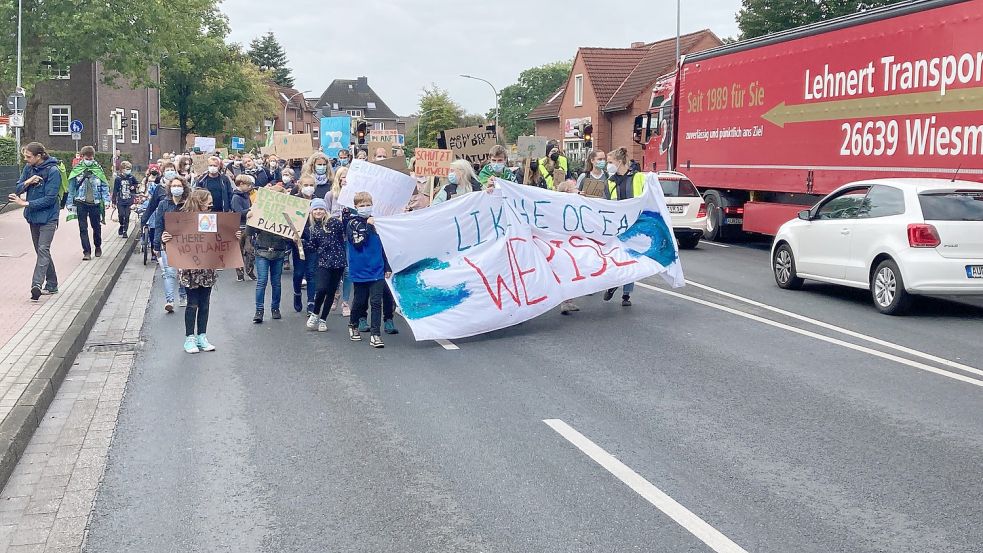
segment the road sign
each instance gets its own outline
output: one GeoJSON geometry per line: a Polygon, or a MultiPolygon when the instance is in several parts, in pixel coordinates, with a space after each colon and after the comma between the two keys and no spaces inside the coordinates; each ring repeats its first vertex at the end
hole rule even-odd
{"type": "Polygon", "coordinates": [[[24,119],[23,114],[19,113],[14,113],[9,116],[10,126],[14,128],[20,128],[24,127],[24,119]]]}
{"type": "Polygon", "coordinates": [[[81,133],[79,132],[73,132],[72,135],[72,140],[76,141],[80,141],[81,139],[81,133]]]}
{"type": "Polygon", "coordinates": [[[245,150],[245,141],[244,137],[231,137],[231,149],[236,150],[245,150]]]}
{"type": "Polygon", "coordinates": [[[24,95],[15,93],[7,97],[6,104],[10,112],[20,112],[25,110],[26,106],[26,99],[24,95]]]}
{"type": "Polygon", "coordinates": [[[74,134],[81,133],[83,130],[83,123],[77,119],[73,119],[70,124],[70,131],[74,134]]]}

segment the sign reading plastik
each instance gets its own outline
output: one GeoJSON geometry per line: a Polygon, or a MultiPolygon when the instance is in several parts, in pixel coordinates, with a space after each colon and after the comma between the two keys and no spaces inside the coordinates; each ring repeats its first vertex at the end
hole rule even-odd
{"type": "Polygon", "coordinates": [[[454,158],[453,152],[449,150],[432,149],[424,148],[416,148],[414,156],[414,172],[416,176],[423,176],[432,177],[434,176],[446,178],[450,170],[450,165],[454,158]]]}
{"type": "Polygon", "coordinates": [[[376,220],[393,274],[390,287],[417,340],[462,338],[503,328],[537,317],[564,301],[659,274],[674,288],[685,284],[663,191],[655,174],[647,174],[643,196],[621,201],[595,199],[500,181],[493,193],[472,194],[419,211],[376,220]]]}
{"type": "Polygon", "coordinates": [[[495,133],[482,126],[453,129],[444,131],[447,148],[453,151],[455,155],[472,163],[481,163],[489,159],[489,151],[495,143],[495,133]]]}
{"type": "Polygon", "coordinates": [[[270,232],[294,241],[296,237],[291,226],[287,224],[284,214],[289,217],[295,227],[302,229],[309,210],[310,201],[297,196],[279,192],[264,187],[257,190],[256,199],[251,208],[247,220],[247,226],[270,232]]]}
{"type": "Polygon", "coordinates": [[[165,228],[172,238],[165,246],[169,266],[181,269],[230,269],[244,266],[236,233],[239,229],[239,215],[235,213],[198,213],[170,212],[165,214],[165,228]]]}

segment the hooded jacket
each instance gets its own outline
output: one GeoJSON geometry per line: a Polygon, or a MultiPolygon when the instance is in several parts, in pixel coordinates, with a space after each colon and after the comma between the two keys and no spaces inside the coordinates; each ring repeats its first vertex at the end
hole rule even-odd
{"type": "Polygon", "coordinates": [[[27,200],[29,204],[23,211],[25,217],[29,223],[42,225],[58,219],[60,207],[59,202],[59,192],[62,180],[62,176],[59,167],[59,161],[52,156],[36,166],[26,165],[15,190],[18,195],[27,191],[27,200]],[[44,179],[39,183],[27,188],[23,184],[25,180],[36,175],[44,179]]]}

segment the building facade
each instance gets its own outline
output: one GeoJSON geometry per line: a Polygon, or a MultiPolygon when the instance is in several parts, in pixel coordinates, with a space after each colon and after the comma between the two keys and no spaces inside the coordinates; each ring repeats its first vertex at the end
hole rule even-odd
{"type": "Polygon", "coordinates": [[[397,116],[369,85],[366,77],[359,77],[354,80],[336,79],[327,87],[315,104],[322,116],[348,115],[352,117],[353,126],[362,121],[366,122],[368,130],[397,130],[399,134],[405,134],[406,124],[401,118],[397,116]]]}

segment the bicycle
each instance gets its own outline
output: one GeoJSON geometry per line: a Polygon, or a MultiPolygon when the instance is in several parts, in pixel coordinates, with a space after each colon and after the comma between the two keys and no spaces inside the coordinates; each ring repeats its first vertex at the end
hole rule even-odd
{"type": "Polygon", "coordinates": [[[142,228],[140,241],[142,256],[143,254],[143,264],[146,265],[147,264],[148,256],[151,252],[150,235],[149,226],[143,226],[142,228]]]}

